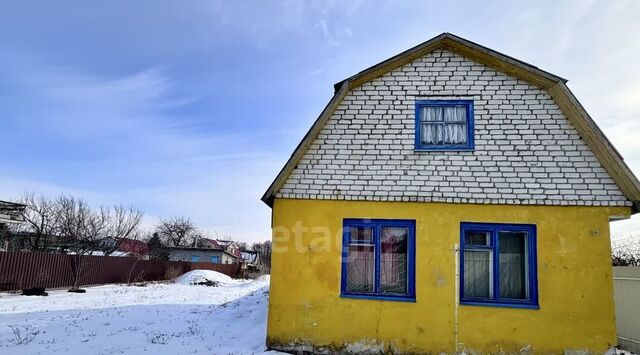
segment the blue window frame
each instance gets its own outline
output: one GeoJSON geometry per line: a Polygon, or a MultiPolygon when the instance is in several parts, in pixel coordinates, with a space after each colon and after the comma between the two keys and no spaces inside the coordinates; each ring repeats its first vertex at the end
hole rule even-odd
{"type": "Polygon", "coordinates": [[[220,256],[211,256],[211,263],[218,264],[220,263],[220,256]]]}
{"type": "Polygon", "coordinates": [[[374,299],[406,301],[415,301],[415,220],[379,219],[343,219],[343,228],[341,296],[351,298],[374,299]]]}
{"type": "Polygon", "coordinates": [[[528,224],[473,223],[461,223],[460,282],[460,303],[468,305],[500,306],[538,309],[537,265],[536,242],[536,226],[528,224]]]}
{"type": "Polygon", "coordinates": [[[192,255],[191,258],[191,262],[199,262],[200,258],[200,256],[198,255],[192,255]]]}
{"type": "Polygon", "coordinates": [[[433,151],[452,150],[465,151],[474,149],[474,135],[473,100],[417,100],[415,106],[415,150],[433,151]]]}

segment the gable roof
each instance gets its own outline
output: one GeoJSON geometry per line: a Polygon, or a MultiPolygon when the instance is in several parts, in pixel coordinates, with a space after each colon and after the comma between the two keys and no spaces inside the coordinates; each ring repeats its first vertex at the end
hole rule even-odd
{"type": "Polygon", "coordinates": [[[334,85],[334,95],[294,151],[287,162],[262,197],[262,201],[271,207],[277,191],[284,185],[285,181],[350,89],[361,85],[438,49],[445,49],[512,76],[523,80],[548,91],[566,117],[592,151],[623,193],[634,205],[634,212],[640,210],[640,183],[624,161],[622,156],[613,146],[566,85],[567,80],[519,60],[462,38],[449,33],[444,33],[364,70],[334,85]]]}

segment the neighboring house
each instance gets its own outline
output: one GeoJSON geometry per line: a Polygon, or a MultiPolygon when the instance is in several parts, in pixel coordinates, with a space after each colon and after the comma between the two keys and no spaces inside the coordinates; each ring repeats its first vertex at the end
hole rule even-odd
{"type": "Polygon", "coordinates": [[[222,249],[204,248],[182,247],[171,247],[166,249],[168,250],[169,260],[174,261],[208,262],[218,264],[230,264],[237,263],[238,259],[234,255],[229,253],[222,249]]]}
{"type": "Polygon", "coordinates": [[[233,255],[238,259],[242,259],[241,252],[241,251],[237,243],[237,242],[229,240],[223,240],[217,239],[214,241],[224,249],[224,250],[233,255]]]}
{"type": "Polygon", "coordinates": [[[120,242],[117,251],[123,255],[127,256],[131,256],[145,259],[149,259],[149,248],[148,244],[142,241],[128,238],[124,238],[120,240],[120,242]]]}
{"type": "Polygon", "coordinates": [[[0,200],[0,251],[15,250],[20,250],[26,247],[26,241],[20,238],[13,238],[16,236],[10,236],[8,225],[11,224],[19,224],[25,222],[24,214],[27,205],[5,201],[0,200]]]}
{"type": "Polygon", "coordinates": [[[293,351],[362,351],[366,349],[405,353],[573,353],[603,353],[616,344],[609,230],[609,220],[628,218],[640,205],[640,183],[565,84],[566,80],[513,58],[461,38],[445,33],[335,84],[335,94],[262,198],[272,209],[273,246],[267,342],[269,348],[293,351]]]}
{"type": "Polygon", "coordinates": [[[24,216],[26,205],[12,202],[4,201],[0,200],[0,224],[17,223],[21,223],[25,221],[24,216]]]}
{"type": "Polygon", "coordinates": [[[224,249],[222,245],[218,244],[216,240],[212,239],[204,238],[198,238],[196,242],[196,243],[198,247],[207,248],[220,249],[224,249]]]}
{"type": "Polygon", "coordinates": [[[239,253],[241,253],[241,257],[243,265],[242,266],[243,269],[254,270],[258,270],[259,266],[261,266],[259,255],[256,251],[243,250],[239,253]]]}

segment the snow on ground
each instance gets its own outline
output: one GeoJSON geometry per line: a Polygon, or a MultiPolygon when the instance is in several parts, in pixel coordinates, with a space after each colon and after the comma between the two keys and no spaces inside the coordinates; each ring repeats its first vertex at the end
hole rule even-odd
{"type": "Polygon", "coordinates": [[[218,287],[191,285],[185,279],[175,283],[152,283],[145,287],[118,285],[88,287],[85,294],[68,293],[64,290],[49,291],[49,297],[25,296],[0,294],[0,354],[48,354],[52,353],[79,354],[140,354],[144,352],[175,354],[265,354],[266,319],[269,278],[265,277],[254,280],[232,280],[208,273],[195,273],[195,276],[216,277],[225,281],[218,287]]]}
{"type": "Polygon", "coordinates": [[[226,275],[219,272],[208,270],[193,270],[182,275],[175,279],[175,282],[186,285],[194,285],[206,282],[212,282],[223,285],[232,283],[233,279],[226,275]]]}

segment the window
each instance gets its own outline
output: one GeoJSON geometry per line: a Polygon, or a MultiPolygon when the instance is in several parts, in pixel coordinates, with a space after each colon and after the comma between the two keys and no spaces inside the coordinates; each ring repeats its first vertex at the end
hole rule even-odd
{"type": "Polygon", "coordinates": [[[191,258],[191,262],[199,262],[200,258],[200,256],[198,255],[192,255],[191,258]]]}
{"type": "Polygon", "coordinates": [[[461,223],[461,243],[460,304],[507,306],[527,308],[538,308],[536,252],[536,229],[534,225],[509,224],[461,223]]]}
{"type": "Polygon", "coordinates": [[[416,113],[415,146],[416,150],[474,150],[473,104],[472,100],[418,100],[416,103],[416,113]]]}
{"type": "Polygon", "coordinates": [[[220,256],[211,256],[211,263],[218,264],[220,263],[220,256]]]}
{"type": "Polygon", "coordinates": [[[345,219],[343,223],[343,240],[341,294],[344,297],[415,301],[415,221],[411,220],[353,219],[345,219]]]}

